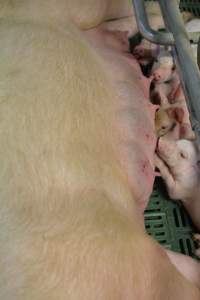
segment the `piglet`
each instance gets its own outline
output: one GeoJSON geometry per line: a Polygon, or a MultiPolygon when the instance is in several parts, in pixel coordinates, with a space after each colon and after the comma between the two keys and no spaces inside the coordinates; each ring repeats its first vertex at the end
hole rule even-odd
{"type": "Polygon", "coordinates": [[[159,169],[160,173],[164,180],[170,197],[175,200],[181,200],[184,206],[188,212],[192,220],[198,229],[200,230],[200,163],[200,152],[198,147],[195,142],[190,141],[183,139],[176,141],[169,140],[164,137],[159,139],[157,150],[156,159],[156,165],[159,169]]]}
{"type": "Polygon", "coordinates": [[[155,116],[155,126],[157,138],[163,136],[173,129],[175,127],[177,123],[181,123],[183,118],[184,111],[180,108],[170,108],[170,107],[166,109],[162,107],[161,107],[156,111],[155,116]]]}
{"type": "Polygon", "coordinates": [[[190,140],[194,140],[195,136],[190,123],[185,122],[186,119],[187,121],[187,115],[185,116],[186,111],[185,113],[184,107],[180,105],[171,105],[166,106],[162,106],[158,109],[156,110],[155,117],[155,128],[156,134],[158,138],[162,136],[166,135],[167,138],[171,140],[178,140],[183,138],[186,139],[190,140]]]}
{"type": "Polygon", "coordinates": [[[200,32],[200,18],[194,18],[190,20],[185,24],[186,31],[189,32],[200,32]]]}
{"type": "Polygon", "coordinates": [[[177,77],[175,71],[174,73],[175,69],[173,58],[169,50],[165,49],[161,49],[160,52],[155,60],[154,64],[153,64],[151,73],[152,73],[154,80],[154,82],[159,83],[175,80],[175,78],[177,82],[177,77]]]}
{"type": "MultiPolygon", "coordinates": [[[[182,88],[180,83],[178,84],[179,78],[177,78],[175,83],[173,87],[172,87],[170,82],[165,82],[156,84],[151,94],[151,99],[154,104],[158,104],[163,108],[159,112],[155,119],[156,123],[156,129],[160,129],[162,127],[166,125],[166,117],[168,118],[167,123],[172,125],[172,121],[176,120],[180,124],[179,128],[176,128],[176,139],[185,138],[190,140],[194,140],[195,136],[190,122],[190,117],[186,102],[185,96],[182,88]],[[169,113],[171,110],[171,115],[169,119],[169,113]],[[176,83],[178,86],[176,88],[176,83]],[[178,111],[178,116],[177,114],[178,111]]],[[[164,130],[164,133],[168,132],[170,130],[164,130]]],[[[156,136],[161,136],[163,134],[159,134],[156,136]]]]}
{"type": "Polygon", "coordinates": [[[159,50],[160,46],[157,45],[152,43],[149,41],[143,38],[139,44],[134,48],[133,53],[133,54],[137,60],[138,60],[140,64],[145,66],[153,62],[153,61],[156,57],[159,50]]]}
{"type": "Polygon", "coordinates": [[[173,98],[174,94],[177,90],[180,84],[180,79],[174,64],[173,58],[171,54],[168,50],[162,48],[154,63],[152,67],[151,73],[150,73],[153,78],[154,87],[152,96],[154,97],[155,94],[160,96],[160,103],[161,105],[165,105],[169,103],[168,99],[169,97],[173,98]]]}

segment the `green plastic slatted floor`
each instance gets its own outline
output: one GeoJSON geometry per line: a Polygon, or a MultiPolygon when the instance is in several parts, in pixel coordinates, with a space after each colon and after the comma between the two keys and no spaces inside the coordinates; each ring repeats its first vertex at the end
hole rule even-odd
{"type": "MultiPolygon", "coordinates": [[[[180,0],[180,8],[181,10],[185,10],[191,12],[196,16],[199,17],[200,15],[200,0],[180,0]]],[[[143,0],[146,1],[158,1],[156,0],[143,0]]]]}
{"type": "MultiPolygon", "coordinates": [[[[149,204],[145,212],[145,224],[147,232],[155,238],[160,244],[169,249],[189,255],[195,258],[194,251],[196,247],[195,243],[192,238],[192,234],[195,230],[182,206],[178,203],[170,200],[166,192],[162,179],[157,178],[155,182],[153,192],[151,196],[149,204]]],[[[180,10],[186,10],[192,12],[195,16],[200,17],[200,0],[181,0],[180,3],[180,10]]],[[[151,1],[156,1],[154,0],[148,0],[151,1]]]]}
{"type": "Polygon", "coordinates": [[[150,200],[149,204],[145,212],[145,224],[147,232],[155,238],[160,244],[169,249],[189,255],[194,257],[195,244],[192,238],[192,233],[196,232],[194,227],[190,221],[188,216],[181,204],[175,201],[171,201],[167,194],[164,184],[161,178],[157,178],[155,182],[153,191],[150,200]]]}
{"type": "Polygon", "coordinates": [[[181,1],[180,2],[180,9],[182,10],[186,10],[192,12],[195,16],[199,17],[200,15],[200,1],[198,0],[183,0],[181,1]]]}

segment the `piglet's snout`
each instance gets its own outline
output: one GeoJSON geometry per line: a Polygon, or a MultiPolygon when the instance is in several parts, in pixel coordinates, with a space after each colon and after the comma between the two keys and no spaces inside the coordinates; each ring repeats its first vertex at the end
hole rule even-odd
{"type": "Polygon", "coordinates": [[[153,80],[159,82],[162,78],[161,74],[157,71],[155,71],[154,73],[153,71],[152,77],[153,75],[153,80]]]}

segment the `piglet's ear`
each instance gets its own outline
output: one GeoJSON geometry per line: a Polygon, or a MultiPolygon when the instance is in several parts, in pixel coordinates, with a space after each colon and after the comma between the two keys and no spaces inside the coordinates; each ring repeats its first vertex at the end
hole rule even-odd
{"type": "Polygon", "coordinates": [[[184,116],[184,112],[183,108],[178,107],[176,108],[175,109],[175,119],[180,123],[184,122],[183,121],[184,116]]]}
{"type": "Polygon", "coordinates": [[[177,107],[171,107],[167,109],[168,115],[174,119],[179,123],[182,123],[183,121],[184,116],[184,112],[183,108],[177,107]]]}

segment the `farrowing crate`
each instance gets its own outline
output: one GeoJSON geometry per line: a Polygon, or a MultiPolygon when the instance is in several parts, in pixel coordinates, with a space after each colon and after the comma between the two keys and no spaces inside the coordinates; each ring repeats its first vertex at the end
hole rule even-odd
{"type": "MultiPolygon", "coordinates": [[[[153,237],[162,245],[167,248],[190,256],[195,257],[194,252],[196,247],[195,243],[192,238],[192,233],[194,233],[195,229],[190,220],[187,214],[181,205],[181,204],[171,200],[167,194],[163,181],[159,178],[157,178],[154,184],[153,190],[148,207],[145,211],[145,224],[147,232],[153,237]]],[[[180,9],[192,12],[195,16],[200,17],[200,0],[181,0],[180,3],[180,9]]],[[[157,1],[155,0],[146,0],[149,1],[157,1]]]]}

